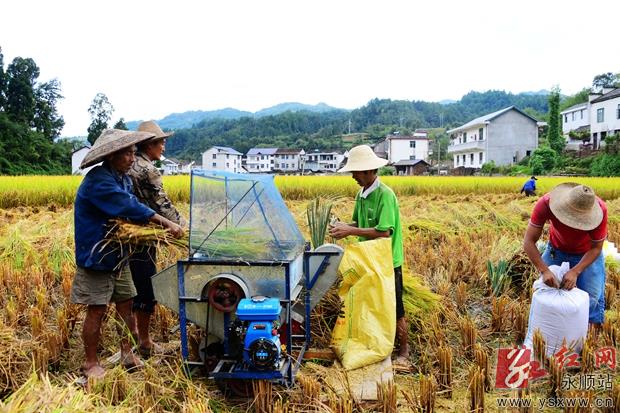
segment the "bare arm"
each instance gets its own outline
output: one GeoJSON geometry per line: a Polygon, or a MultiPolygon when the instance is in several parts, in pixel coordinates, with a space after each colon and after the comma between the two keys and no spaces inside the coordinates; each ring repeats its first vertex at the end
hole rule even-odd
{"type": "Polygon", "coordinates": [[[536,246],[536,242],[539,240],[543,230],[543,227],[539,227],[529,224],[524,237],[523,248],[530,260],[542,275],[543,277],[543,282],[548,285],[553,287],[560,288],[555,277],[543,260],[536,246]]]}
{"type": "Polygon", "coordinates": [[[379,231],[374,228],[358,228],[356,223],[352,225],[341,223],[336,223],[330,227],[329,232],[331,236],[337,239],[341,239],[350,236],[359,236],[364,237],[368,239],[373,239],[385,237],[390,237],[390,231],[379,231]]]}

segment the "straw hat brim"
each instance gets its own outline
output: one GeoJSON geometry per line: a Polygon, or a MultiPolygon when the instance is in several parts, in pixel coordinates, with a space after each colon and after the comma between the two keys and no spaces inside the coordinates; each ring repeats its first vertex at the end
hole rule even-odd
{"type": "Polygon", "coordinates": [[[153,136],[153,137],[149,139],[147,140],[152,140],[165,139],[170,137],[174,135],[175,132],[173,131],[169,131],[171,132],[162,132],[161,134],[153,136]]]}
{"type": "Polygon", "coordinates": [[[554,216],[562,223],[572,228],[585,231],[589,231],[598,227],[601,223],[604,215],[597,198],[589,211],[580,211],[571,206],[569,200],[569,191],[580,184],[576,183],[564,183],[555,187],[549,194],[549,207],[554,216]]]}
{"type": "Polygon", "coordinates": [[[125,131],[108,129],[103,132],[86,155],[81,163],[80,168],[85,168],[96,164],[104,160],[105,157],[113,153],[127,148],[131,146],[150,139],[155,135],[147,132],[125,131]]]}
{"type": "Polygon", "coordinates": [[[348,159],[346,165],[338,171],[339,173],[359,171],[375,170],[387,165],[388,161],[389,160],[377,157],[376,157],[370,159],[362,160],[348,159]]]}

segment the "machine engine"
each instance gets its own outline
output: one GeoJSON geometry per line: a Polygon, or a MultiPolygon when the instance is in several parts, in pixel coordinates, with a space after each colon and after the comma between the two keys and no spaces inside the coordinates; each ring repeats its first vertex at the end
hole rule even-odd
{"type": "Polygon", "coordinates": [[[236,310],[236,321],[232,324],[230,338],[231,353],[241,357],[246,364],[251,368],[262,371],[279,369],[281,357],[281,344],[278,331],[280,327],[280,316],[282,309],[279,299],[260,296],[241,299],[236,310]],[[238,349],[233,349],[236,345],[238,349]]]}

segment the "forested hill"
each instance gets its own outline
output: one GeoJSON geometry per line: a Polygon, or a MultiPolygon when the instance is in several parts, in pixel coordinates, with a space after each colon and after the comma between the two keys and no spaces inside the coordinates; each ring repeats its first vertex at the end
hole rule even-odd
{"type": "Polygon", "coordinates": [[[343,144],[341,136],[349,132],[369,134],[371,141],[375,141],[396,130],[407,133],[417,128],[453,127],[464,123],[476,117],[513,105],[543,121],[548,109],[547,94],[522,93],[517,95],[500,91],[470,92],[455,103],[444,104],[432,102],[373,99],[366,105],[352,111],[336,110],[322,112],[298,111],[291,111],[263,117],[245,116],[238,119],[211,118],[200,121],[190,128],[184,129],[177,129],[174,137],[167,141],[167,155],[183,159],[200,161],[200,154],[213,145],[230,146],[243,153],[255,146],[269,146],[329,150],[343,149],[348,144],[343,144]]]}
{"type": "MultiPolygon", "coordinates": [[[[174,129],[189,128],[204,120],[223,119],[238,119],[244,117],[261,117],[280,114],[289,111],[293,112],[304,111],[322,113],[339,109],[321,103],[314,105],[310,105],[294,102],[287,102],[263,109],[254,113],[245,111],[238,110],[233,108],[228,108],[210,111],[190,111],[179,113],[174,113],[156,121],[163,129],[174,129]]],[[[125,124],[129,130],[135,130],[141,121],[130,121],[125,124]]]]}

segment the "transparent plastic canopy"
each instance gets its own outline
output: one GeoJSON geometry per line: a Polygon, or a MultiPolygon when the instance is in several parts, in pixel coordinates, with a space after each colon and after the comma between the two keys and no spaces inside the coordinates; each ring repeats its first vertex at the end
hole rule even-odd
{"type": "Polygon", "coordinates": [[[253,261],[289,261],[295,259],[304,250],[305,240],[274,183],[273,176],[263,175],[236,174],[227,172],[197,169],[192,171],[191,180],[190,219],[190,257],[197,259],[253,261]]]}

